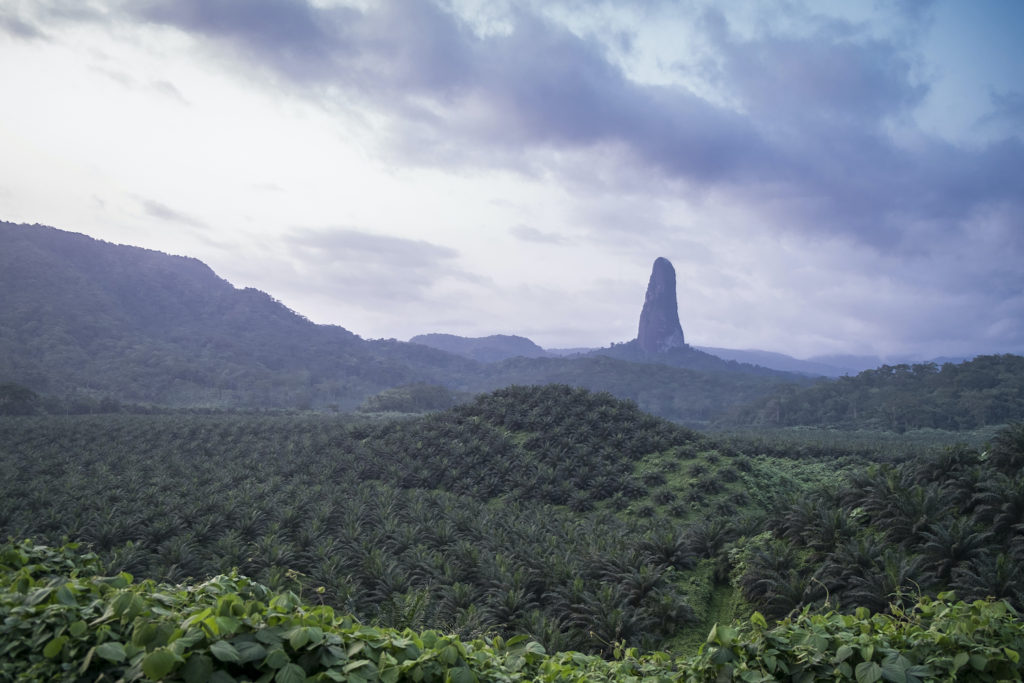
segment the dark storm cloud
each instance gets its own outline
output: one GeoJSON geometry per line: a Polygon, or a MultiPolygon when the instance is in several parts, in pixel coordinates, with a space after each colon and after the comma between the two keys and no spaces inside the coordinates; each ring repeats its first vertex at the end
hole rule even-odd
{"type": "Polygon", "coordinates": [[[0,33],[6,33],[20,39],[37,39],[46,38],[46,34],[37,26],[25,17],[19,15],[18,10],[12,7],[8,8],[4,8],[0,7],[0,33]]]}
{"type": "Polygon", "coordinates": [[[973,213],[992,203],[1023,201],[1024,150],[1017,139],[999,140],[971,150],[923,135],[906,144],[891,132],[905,122],[928,93],[927,84],[919,81],[911,47],[889,40],[863,37],[856,26],[835,20],[821,22],[815,30],[800,36],[762,36],[750,39],[737,38],[719,15],[709,15],[709,31],[722,57],[721,81],[740,99],[752,124],[774,150],[775,179],[783,184],[770,189],[779,196],[790,198],[779,217],[807,229],[841,232],[854,239],[885,249],[918,248],[920,235],[907,227],[929,222],[933,241],[951,237],[973,213]]]}
{"type": "MultiPolygon", "coordinates": [[[[604,45],[520,8],[511,14],[511,31],[482,35],[453,13],[427,1],[373,3],[365,13],[347,8],[318,8],[295,0],[183,0],[129,7],[145,20],[174,26],[231,46],[302,87],[332,86],[368,97],[397,118],[395,145],[409,157],[422,164],[491,164],[528,168],[531,150],[586,150],[602,145],[624,150],[633,175],[681,180],[692,185],[722,186],[748,200],[763,201],[775,223],[800,230],[837,231],[880,248],[906,248],[906,223],[932,222],[942,238],[986,202],[1021,201],[1024,155],[1015,140],[1001,141],[970,151],[927,137],[908,150],[895,141],[889,130],[923,101],[929,87],[918,79],[913,47],[866,34],[862,27],[842,20],[803,18],[811,27],[798,33],[740,37],[714,9],[692,17],[718,54],[716,84],[740,103],[740,112],[716,105],[681,87],[652,86],[631,81],[610,58],[604,45]]],[[[1012,115],[1019,103],[1013,95],[997,96],[995,117],[1012,115]]],[[[927,3],[908,3],[906,15],[919,19],[927,13],[927,3]]]]}
{"type": "Polygon", "coordinates": [[[166,24],[231,45],[302,86],[330,85],[361,92],[406,121],[410,136],[398,141],[405,150],[422,158],[439,157],[482,163],[523,146],[584,147],[601,143],[621,143],[665,172],[701,182],[725,178],[764,164],[765,147],[743,118],[682,90],[640,86],[627,79],[608,59],[603,46],[528,13],[517,12],[512,32],[481,37],[458,17],[429,2],[381,2],[364,13],[338,8],[323,9],[284,0],[184,0],[172,4],[155,3],[131,9],[142,20],[166,24]]]}
{"type": "Polygon", "coordinates": [[[178,0],[171,2],[153,0],[127,6],[128,10],[141,19],[155,23],[171,25],[185,31],[230,42],[243,49],[247,56],[269,63],[276,69],[293,78],[323,77],[330,73],[334,54],[340,48],[334,31],[322,22],[342,12],[333,10],[330,16],[304,3],[287,0],[178,0]]]}

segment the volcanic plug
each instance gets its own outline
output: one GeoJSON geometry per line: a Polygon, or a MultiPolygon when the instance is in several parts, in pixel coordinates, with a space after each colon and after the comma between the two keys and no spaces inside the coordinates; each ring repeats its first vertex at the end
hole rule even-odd
{"type": "Polygon", "coordinates": [[[658,257],[654,262],[640,318],[637,341],[640,348],[647,353],[661,353],[672,348],[685,346],[683,331],[679,319],[676,292],[676,280],[675,271],[671,263],[665,257],[658,257]]]}

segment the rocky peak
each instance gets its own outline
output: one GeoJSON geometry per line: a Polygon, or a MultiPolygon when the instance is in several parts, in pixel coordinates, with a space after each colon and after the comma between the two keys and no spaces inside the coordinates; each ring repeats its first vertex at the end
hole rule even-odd
{"type": "Polygon", "coordinates": [[[640,348],[647,353],[660,353],[672,348],[685,346],[683,331],[679,322],[676,292],[676,280],[674,268],[668,260],[659,256],[654,262],[640,318],[637,341],[640,348]]]}

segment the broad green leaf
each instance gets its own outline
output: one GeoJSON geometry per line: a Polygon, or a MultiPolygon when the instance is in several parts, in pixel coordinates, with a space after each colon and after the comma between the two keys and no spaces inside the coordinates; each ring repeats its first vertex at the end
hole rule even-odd
{"type": "Polygon", "coordinates": [[[67,640],[67,636],[62,635],[53,639],[44,647],[43,652],[44,657],[53,659],[58,656],[61,652],[67,640]]]}
{"type": "Polygon", "coordinates": [[[882,669],[876,662],[861,662],[855,669],[855,675],[858,683],[874,683],[882,678],[882,669]]]}
{"type": "Polygon", "coordinates": [[[127,655],[123,644],[115,641],[100,644],[96,647],[95,654],[111,662],[121,662],[125,660],[127,655]]]}
{"type": "Polygon", "coordinates": [[[834,660],[837,663],[842,662],[849,658],[854,653],[853,648],[848,645],[841,645],[837,650],[834,660]]]}
{"type": "Polygon", "coordinates": [[[218,616],[213,618],[219,633],[226,636],[235,634],[239,628],[241,624],[239,620],[229,616],[218,616]]]}
{"type": "Polygon", "coordinates": [[[218,659],[227,662],[239,662],[240,658],[237,650],[229,641],[220,640],[212,643],[209,648],[211,654],[218,659]]]}
{"type": "Polygon", "coordinates": [[[768,625],[766,619],[760,612],[756,611],[750,616],[750,622],[755,625],[763,629],[767,629],[768,625]]]}
{"type": "Polygon", "coordinates": [[[71,635],[75,637],[79,637],[85,634],[88,630],[88,625],[85,621],[79,620],[70,624],[69,631],[71,635]]]}
{"type": "Polygon", "coordinates": [[[954,656],[953,663],[953,670],[954,672],[962,667],[967,664],[970,658],[969,654],[966,652],[959,652],[954,656]]]}
{"type": "Polygon", "coordinates": [[[439,654],[439,658],[441,662],[449,666],[453,665],[458,661],[459,655],[457,648],[452,645],[448,645],[442,649],[439,654]]]}
{"type": "Polygon", "coordinates": [[[66,606],[74,606],[78,604],[75,596],[68,586],[68,584],[65,584],[58,589],[56,593],[56,598],[58,602],[66,606]]]}
{"type": "Polygon", "coordinates": [[[912,664],[909,660],[897,653],[885,657],[881,665],[883,678],[892,683],[906,683],[907,676],[906,671],[912,664]]]}
{"type": "Polygon", "coordinates": [[[255,638],[266,645],[275,645],[282,642],[282,635],[280,627],[274,627],[270,628],[263,628],[255,632],[255,638]]]}
{"type": "Polygon", "coordinates": [[[308,643],[310,640],[310,636],[309,629],[302,627],[295,627],[288,635],[290,645],[294,650],[298,650],[308,643]]]}
{"type": "Polygon", "coordinates": [[[241,640],[236,642],[235,646],[239,654],[239,662],[243,663],[260,660],[267,656],[267,649],[260,644],[252,641],[241,640]]]}
{"type": "Polygon", "coordinates": [[[972,667],[973,668],[979,671],[984,671],[988,664],[988,658],[980,653],[975,653],[970,655],[969,661],[972,667]]]}
{"type": "MultiPolygon", "coordinates": [[[[504,644],[505,648],[511,649],[514,646],[529,639],[529,635],[518,635],[511,638],[506,642],[504,644]]],[[[495,640],[495,649],[500,649],[497,644],[497,640],[495,640]]]]}
{"type": "Polygon", "coordinates": [[[275,683],[305,683],[306,679],[306,675],[303,668],[293,663],[289,663],[279,669],[274,677],[275,683]]]}
{"type": "Polygon", "coordinates": [[[473,670],[464,666],[450,669],[447,673],[446,680],[452,683],[478,683],[478,679],[473,670]]]}
{"type": "Polygon", "coordinates": [[[283,649],[278,648],[269,651],[264,661],[264,665],[272,669],[279,669],[281,668],[290,662],[290,657],[283,649]]]}
{"type": "Polygon", "coordinates": [[[137,625],[132,636],[131,643],[137,646],[146,647],[153,640],[156,634],[157,625],[153,623],[144,623],[146,624],[137,625]]]}
{"type": "Polygon", "coordinates": [[[212,658],[200,653],[195,653],[190,656],[182,667],[180,672],[186,683],[205,683],[210,680],[214,669],[214,664],[212,658]]]}
{"type": "Polygon", "coordinates": [[[142,661],[142,669],[146,676],[153,680],[158,680],[166,676],[175,666],[179,658],[166,648],[160,648],[151,652],[144,657],[142,661]]]}

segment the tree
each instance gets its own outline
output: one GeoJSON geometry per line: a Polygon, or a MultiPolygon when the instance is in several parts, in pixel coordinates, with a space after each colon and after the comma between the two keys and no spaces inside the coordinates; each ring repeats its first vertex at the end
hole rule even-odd
{"type": "Polygon", "coordinates": [[[0,384],[0,415],[31,415],[39,411],[40,398],[35,392],[28,388],[15,383],[7,382],[0,384]]]}

